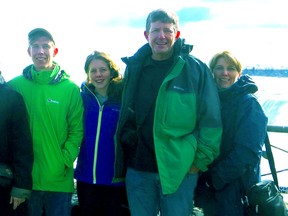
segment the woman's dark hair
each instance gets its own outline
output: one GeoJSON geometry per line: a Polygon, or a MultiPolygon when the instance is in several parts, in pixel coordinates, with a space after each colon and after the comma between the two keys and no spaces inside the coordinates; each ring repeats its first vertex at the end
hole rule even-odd
{"type": "Polygon", "coordinates": [[[88,76],[90,68],[90,63],[91,65],[92,60],[96,60],[96,59],[104,61],[106,63],[110,70],[112,75],[110,83],[108,87],[107,93],[108,97],[117,97],[121,96],[122,90],[122,76],[121,76],[119,67],[116,64],[107,53],[97,51],[93,51],[93,53],[87,56],[84,67],[85,72],[87,75],[87,79],[86,84],[90,84],[89,76],[88,76]]]}

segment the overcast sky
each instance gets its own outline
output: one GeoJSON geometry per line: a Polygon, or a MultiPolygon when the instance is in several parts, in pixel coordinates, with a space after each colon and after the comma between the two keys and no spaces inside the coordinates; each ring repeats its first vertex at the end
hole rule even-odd
{"type": "Polygon", "coordinates": [[[125,67],[119,58],[131,55],[146,42],[143,34],[146,18],[150,11],[161,7],[170,9],[176,12],[180,19],[180,25],[181,37],[194,46],[192,53],[207,64],[216,51],[229,50],[236,55],[245,67],[257,67],[288,68],[288,15],[284,0],[170,0],[116,0],[112,1],[92,0],[52,0],[48,1],[30,0],[3,0],[0,4],[0,69],[7,81],[20,73],[24,67],[32,62],[27,53],[27,35],[29,31],[37,27],[43,27],[52,33],[59,49],[59,52],[55,60],[66,70],[77,83],[81,83],[85,78],[83,66],[86,58],[93,50],[103,51],[111,54],[120,67],[125,67]]]}

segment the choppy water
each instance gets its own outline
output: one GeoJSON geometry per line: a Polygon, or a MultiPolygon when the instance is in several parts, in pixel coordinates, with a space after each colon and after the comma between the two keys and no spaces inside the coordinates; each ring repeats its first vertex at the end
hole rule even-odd
{"type": "MultiPolygon", "coordinates": [[[[265,112],[268,117],[268,124],[276,126],[288,126],[288,78],[268,77],[252,77],[258,86],[259,90],[257,95],[262,106],[265,112]]],[[[277,148],[272,148],[274,158],[277,172],[288,168],[288,133],[274,133],[270,132],[269,136],[271,144],[277,147],[277,148]],[[284,151],[277,149],[278,148],[283,149],[284,151]]],[[[277,174],[279,183],[279,185],[284,187],[288,187],[288,171],[284,171],[277,174]]],[[[261,166],[262,174],[270,173],[270,170],[268,162],[266,159],[262,158],[261,162],[261,166]]],[[[261,177],[264,179],[272,179],[272,175],[261,177]]]]}
{"type": "Polygon", "coordinates": [[[265,112],[268,117],[269,121],[269,125],[288,126],[288,78],[268,77],[252,77],[258,86],[259,90],[256,95],[258,96],[259,100],[262,105],[265,112]]]}

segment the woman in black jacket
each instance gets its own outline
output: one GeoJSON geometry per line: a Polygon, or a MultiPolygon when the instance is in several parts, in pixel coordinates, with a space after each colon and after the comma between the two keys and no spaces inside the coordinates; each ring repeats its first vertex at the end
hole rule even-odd
{"type": "Polygon", "coordinates": [[[32,175],[31,177],[33,158],[32,141],[25,104],[21,95],[7,86],[0,72],[0,205],[1,215],[10,216],[23,216],[27,215],[27,203],[26,201],[29,197],[32,186],[32,175]]]}

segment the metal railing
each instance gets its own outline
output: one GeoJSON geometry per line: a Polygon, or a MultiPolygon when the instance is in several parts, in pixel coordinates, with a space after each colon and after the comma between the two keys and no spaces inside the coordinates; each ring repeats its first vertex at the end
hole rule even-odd
{"type": "Polygon", "coordinates": [[[288,126],[278,126],[268,125],[267,127],[267,131],[270,132],[275,132],[284,133],[288,133],[288,126]]]}
{"type": "MultiPolygon", "coordinates": [[[[288,135],[288,126],[278,126],[268,125],[267,130],[268,132],[279,133],[287,133],[288,135]]],[[[279,189],[281,193],[283,193],[288,194],[288,187],[280,186],[279,184],[279,189]]],[[[279,150],[283,152],[288,153],[288,151],[284,149],[278,147],[274,145],[273,146],[270,142],[271,149],[272,148],[279,150]]],[[[277,174],[283,172],[288,171],[288,168],[285,169],[277,170],[277,166],[276,168],[276,172],[277,174]]],[[[262,176],[270,175],[273,173],[266,173],[268,174],[263,174],[262,176]]]]}

